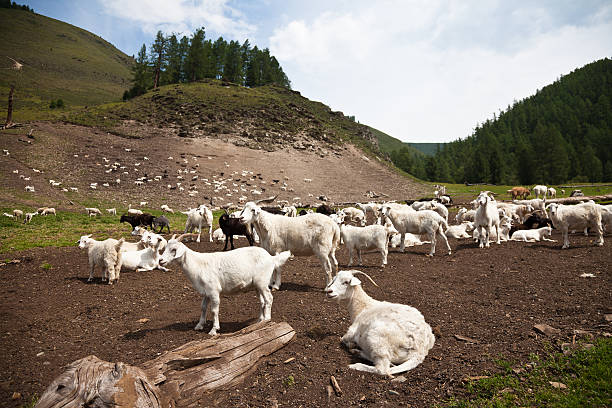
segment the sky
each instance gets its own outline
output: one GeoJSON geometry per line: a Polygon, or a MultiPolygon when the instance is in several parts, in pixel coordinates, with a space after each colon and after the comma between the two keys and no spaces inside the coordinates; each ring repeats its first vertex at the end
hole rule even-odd
{"type": "Polygon", "coordinates": [[[248,38],[251,44],[263,48],[267,47],[278,60],[292,83],[292,88],[311,100],[319,101],[405,142],[446,142],[469,136],[476,126],[570,72],[592,61],[612,56],[612,1],[608,0],[404,0],[400,1],[372,0],[51,0],[23,0],[16,3],[29,5],[38,13],[70,23],[99,35],[129,55],[135,55],[143,44],[150,45],[157,31],[190,35],[197,28],[205,26],[207,38],[243,41],[248,38]]]}

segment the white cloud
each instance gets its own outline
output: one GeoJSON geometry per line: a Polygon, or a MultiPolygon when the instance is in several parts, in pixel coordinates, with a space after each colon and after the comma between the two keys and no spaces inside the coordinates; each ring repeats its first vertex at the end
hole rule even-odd
{"type": "Polygon", "coordinates": [[[165,33],[175,32],[188,35],[200,27],[204,26],[207,32],[212,31],[233,38],[246,38],[256,30],[255,26],[248,23],[245,17],[236,9],[230,6],[226,0],[99,0],[101,5],[107,14],[138,24],[145,33],[154,34],[159,30],[165,33]]]}
{"type": "Polygon", "coordinates": [[[515,100],[525,98],[562,75],[589,62],[612,54],[612,30],[611,7],[607,5],[586,11],[582,7],[579,20],[571,20],[576,8],[570,2],[561,4],[562,12],[556,9],[557,4],[517,6],[506,2],[494,2],[404,1],[398,2],[352,2],[346,11],[326,11],[309,20],[293,19],[275,30],[270,39],[271,52],[279,59],[293,86],[309,98],[321,101],[393,136],[408,141],[448,141],[469,135],[477,123],[492,117],[493,112],[504,109],[515,100]]]}

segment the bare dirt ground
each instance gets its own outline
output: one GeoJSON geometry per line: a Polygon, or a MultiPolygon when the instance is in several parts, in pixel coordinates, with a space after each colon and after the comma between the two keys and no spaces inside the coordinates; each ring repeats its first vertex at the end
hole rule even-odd
{"type": "MultiPolygon", "coordinates": [[[[612,243],[609,236],[604,247],[592,247],[593,236],[571,235],[572,248],[561,251],[559,243],[507,243],[480,250],[472,242],[451,240],[452,256],[439,253],[432,259],[426,257],[429,246],[408,248],[406,254],[391,249],[388,268],[379,268],[380,255],[368,253],[360,270],[369,273],[380,287],[364,284],[365,290],[375,298],[412,305],[421,311],[436,334],[436,344],[422,364],[404,375],[405,382],[392,382],[379,376],[349,370],[347,365],[358,360],[340,346],[340,339],[350,324],[347,310],[323,296],[324,274],[315,257],[291,259],[284,268],[282,289],[274,294],[272,320],[288,322],[297,331],[293,342],[265,359],[245,382],[225,392],[202,396],[201,406],[263,407],[376,406],[430,406],[463,393],[463,378],[497,372],[496,359],[505,359],[518,366],[529,361],[530,353],[544,354],[549,350],[559,350],[562,342],[570,342],[577,328],[598,336],[612,330],[603,315],[612,312],[612,243]],[[540,322],[560,329],[560,334],[550,337],[539,335],[532,328],[540,322]],[[326,386],[334,375],[344,394],[328,398],[326,386]],[[471,338],[473,342],[459,341],[455,335],[471,338]],[[579,277],[584,272],[595,274],[594,278],[579,277]]],[[[122,361],[136,366],[186,342],[209,336],[193,330],[199,317],[200,297],[177,267],[170,272],[123,273],[117,286],[102,284],[99,273],[93,283],[87,283],[87,256],[77,248],[48,248],[3,255],[3,259],[17,259],[21,262],[0,267],[0,364],[3,373],[0,385],[0,406],[18,406],[33,395],[40,395],[65,364],[91,354],[108,361],[122,361]],[[12,392],[21,392],[22,398],[11,401],[12,392]],[[138,319],[151,319],[139,324],[138,319]]],[[[259,303],[253,291],[233,297],[222,297],[220,309],[221,333],[233,332],[255,321],[259,303]]],[[[197,251],[219,251],[222,243],[188,244],[197,251]]],[[[342,269],[346,269],[347,251],[341,248],[338,257],[342,269]]]]}
{"type": "Polygon", "coordinates": [[[192,139],[169,135],[144,136],[140,139],[129,139],[91,128],[66,124],[38,122],[10,132],[0,131],[0,147],[9,151],[9,156],[1,156],[0,169],[6,193],[0,199],[0,203],[30,205],[38,208],[42,204],[64,210],[78,210],[68,202],[76,201],[86,193],[88,199],[103,201],[121,207],[147,200],[150,207],[157,208],[163,203],[181,208],[194,207],[214,197],[214,205],[238,204],[241,196],[253,200],[278,194],[278,199],[314,205],[322,202],[317,197],[324,195],[332,202],[354,202],[371,200],[366,194],[370,190],[382,194],[379,199],[404,199],[433,193],[433,188],[397,174],[375,157],[368,157],[351,145],[336,147],[320,144],[315,150],[297,150],[291,148],[270,152],[242,147],[221,140],[204,138],[192,139]],[[25,185],[35,186],[36,193],[25,195],[25,185]],[[61,186],[53,187],[48,183],[50,179],[61,182],[61,186]],[[150,181],[137,185],[136,180],[143,177],[150,181]],[[31,127],[35,139],[26,138],[31,127]],[[98,183],[95,190],[89,187],[91,183],[98,183]],[[69,190],[76,186],[78,194],[69,190]],[[189,197],[189,191],[198,191],[189,197]],[[39,174],[32,169],[44,171],[39,174]],[[155,176],[162,178],[155,182],[155,176]]]}

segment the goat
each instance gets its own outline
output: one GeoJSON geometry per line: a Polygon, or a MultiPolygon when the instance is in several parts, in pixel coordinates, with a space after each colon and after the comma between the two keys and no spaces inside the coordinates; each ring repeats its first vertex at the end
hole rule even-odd
{"type": "Polygon", "coordinates": [[[259,247],[248,247],[240,248],[227,252],[203,253],[196,252],[190,249],[181,242],[185,234],[178,237],[174,236],[169,240],[159,262],[161,266],[168,265],[175,262],[179,265],[196,290],[204,296],[201,307],[202,312],[195,330],[202,330],[206,321],[207,308],[209,303],[213,318],[212,327],[208,334],[215,336],[220,328],[218,313],[221,294],[233,294],[254,288],[258,294],[261,304],[259,317],[260,321],[271,319],[271,308],[273,299],[270,287],[273,273],[277,273],[290,257],[291,253],[286,251],[274,256],[270,255],[267,251],[259,247]]]}
{"type": "Polygon", "coordinates": [[[187,211],[182,213],[187,215],[187,218],[185,228],[185,233],[196,231],[198,232],[196,241],[200,242],[202,227],[208,227],[209,231],[209,241],[213,243],[212,236],[212,232],[213,216],[212,211],[203,204],[198,208],[187,211]]]}
{"type": "Polygon", "coordinates": [[[531,192],[528,188],[522,187],[514,187],[511,189],[506,191],[511,195],[512,200],[514,200],[519,197],[523,199],[525,199],[529,196],[531,192]]]}
{"type": "Polygon", "coordinates": [[[545,200],[547,193],[548,189],[547,186],[543,185],[538,185],[534,186],[532,190],[533,190],[536,199],[540,198],[541,195],[545,200]]]}
{"type": "Polygon", "coordinates": [[[153,226],[152,227],[153,231],[155,231],[159,226],[159,233],[162,233],[164,227],[166,227],[168,232],[168,234],[170,234],[169,221],[165,216],[162,215],[158,217],[154,217],[152,221],[153,226]]]}
{"type": "Polygon", "coordinates": [[[172,213],[174,213],[174,210],[169,207],[168,205],[164,204],[162,205],[161,206],[161,210],[165,212],[172,213]]]}
{"type": "Polygon", "coordinates": [[[148,226],[153,230],[153,219],[155,218],[152,214],[144,213],[139,215],[129,215],[123,214],[120,218],[120,223],[127,222],[132,226],[132,230],[138,226],[148,226]]]}
{"type": "Polygon", "coordinates": [[[449,238],[454,238],[459,239],[470,238],[473,236],[468,234],[474,230],[474,222],[464,222],[458,225],[450,225],[444,234],[449,238]]]}
{"type": "MultiPolygon", "coordinates": [[[[338,225],[328,217],[321,214],[308,214],[304,216],[290,218],[266,212],[253,202],[247,202],[239,217],[244,223],[254,227],[260,239],[260,244],[271,254],[275,255],[282,251],[288,250],[296,256],[306,256],[315,255],[319,258],[327,277],[327,284],[332,280],[332,272],[338,265],[335,255],[340,239],[340,231],[338,225]]],[[[277,290],[280,286],[280,273],[275,273],[273,285],[277,290]]]]}
{"type": "Polygon", "coordinates": [[[340,210],[336,214],[342,214],[342,219],[343,217],[345,223],[353,223],[360,226],[366,226],[366,219],[365,215],[363,211],[357,208],[353,207],[347,207],[340,210]]]}
{"type": "Polygon", "coordinates": [[[513,233],[510,240],[516,241],[533,242],[546,241],[555,242],[557,241],[546,238],[546,236],[550,236],[552,233],[552,229],[549,225],[541,228],[528,230],[519,230],[513,233]]]}
{"type": "Polygon", "coordinates": [[[569,229],[582,229],[590,227],[595,228],[597,236],[596,245],[603,246],[604,241],[603,236],[602,219],[602,215],[600,210],[595,203],[590,201],[578,205],[570,206],[553,203],[547,206],[551,213],[551,218],[555,227],[561,230],[563,238],[563,244],[562,248],[565,249],[569,247],[569,229]]]}
{"type": "Polygon", "coordinates": [[[328,216],[336,212],[328,205],[326,204],[322,204],[316,208],[315,211],[317,213],[323,214],[328,216]]]}
{"type": "Polygon", "coordinates": [[[547,191],[548,197],[551,198],[556,198],[556,189],[552,187],[549,187],[547,191]]]}
{"type": "Polygon", "coordinates": [[[459,224],[466,221],[474,221],[475,213],[476,215],[476,210],[467,210],[467,209],[463,207],[461,208],[460,208],[455,218],[456,222],[459,224]]]}
{"type": "Polygon", "coordinates": [[[13,211],[13,215],[15,218],[19,218],[23,217],[23,212],[22,210],[14,209],[13,211]]]}
{"type": "Polygon", "coordinates": [[[106,209],[107,213],[109,213],[109,215],[115,215],[116,217],[116,208],[108,208],[110,209],[106,209]]]}
{"type": "Polygon", "coordinates": [[[344,224],[344,218],[340,216],[339,222],[341,238],[344,243],[347,247],[349,252],[349,262],[347,266],[351,266],[353,261],[353,253],[356,249],[358,255],[359,265],[362,265],[362,259],[361,254],[362,250],[377,250],[381,253],[382,259],[382,263],[381,267],[385,267],[387,263],[388,249],[388,240],[389,236],[392,232],[396,232],[392,225],[372,225],[361,227],[357,227],[344,224]]]}
{"type": "Polygon", "coordinates": [[[90,234],[82,236],[77,243],[80,249],[87,249],[88,253],[89,265],[90,272],[88,282],[92,280],[95,266],[100,266],[103,271],[103,281],[107,279],[109,285],[116,281],[118,281],[122,263],[121,248],[124,242],[123,238],[118,241],[114,239],[110,238],[103,241],[98,241],[92,238],[90,234]]]}
{"type": "Polygon", "coordinates": [[[33,212],[31,213],[26,213],[25,216],[24,220],[24,224],[26,223],[30,223],[33,217],[39,214],[37,212],[33,212]]]}
{"type": "Polygon", "coordinates": [[[97,208],[93,207],[86,207],[85,210],[90,217],[100,215],[102,215],[101,211],[97,208]]]}
{"type": "Polygon", "coordinates": [[[362,358],[372,362],[374,366],[358,363],[351,364],[348,368],[388,376],[404,372],[413,369],[422,362],[436,341],[431,328],[426,322],[423,316],[417,309],[406,305],[375,300],[366,293],[361,286],[361,282],[355,275],[362,274],[375,284],[368,275],[359,271],[338,271],[338,273],[325,289],[327,297],[331,299],[336,299],[347,306],[351,320],[351,325],[342,338],[342,343],[352,352],[356,353],[362,358]]]}
{"type": "MultiPolygon", "coordinates": [[[[166,272],[169,270],[159,265],[159,249],[165,243],[161,240],[157,240],[155,244],[137,251],[128,251],[122,252],[122,268],[129,270],[134,270],[138,272],[150,271],[156,268],[166,272]]],[[[146,241],[148,237],[142,237],[146,241]]]]}
{"type": "Polygon", "coordinates": [[[297,210],[295,206],[291,205],[292,206],[287,206],[282,208],[281,211],[284,214],[289,217],[296,217],[297,215],[297,210]]]}
{"type": "Polygon", "coordinates": [[[499,215],[495,201],[488,195],[487,191],[481,192],[477,199],[478,206],[475,217],[475,227],[478,232],[479,242],[479,247],[483,249],[483,246],[490,248],[489,239],[490,233],[493,226],[496,228],[496,243],[500,245],[500,240],[501,236],[500,231],[500,220],[499,215]]]}
{"type": "Polygon", "coordinates": [[[415,211],[408,207],[404,208],[397,208],[384,204],[382,208],[383,217],[391,221],[394,227],[402,236],[400,246],[400,251],[404,253],[405,247],[405,233],[422,234],[426,234],[431,242],[431,249],[428,256],[432,256],[435,254],[436,240],[436,233],[444,241],[447,247],[449,256],[452,252],[444,231],[448,226],[447,222],[437,213],[431,210],[415,211]]]}
{"type": "Polygon", "coordinates": [[[251,229],[238,218],[234,218],[230,217],[227,213],[223,213],[219,219],[219,226],[223,233],[225,237],[225,245],[223,251],[227,250],[228,241],[230,242],[232,251],[234,249],[233,238],[234,235],[244,235],[247,239],[249,243],[249,246],[253,246],[254,242],[253,235],[252,237],[251,229]]]}
{"type": "Polygon", "coordinates": [[[55,216],[56,216],[56,212],[55,208],[51,207],[46,207],[48,208],[44,208],[44,210],[40,213],[42,216],[46,216],[47,215],[52,214],[55,216]]]}

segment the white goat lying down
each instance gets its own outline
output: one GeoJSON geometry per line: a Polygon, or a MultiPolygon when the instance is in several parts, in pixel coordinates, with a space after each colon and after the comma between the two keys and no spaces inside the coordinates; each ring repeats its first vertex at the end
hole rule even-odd
{"type": "Polygon", "coordinates": [[[218,314],[221,294],[233,294],[246,291],[254,288],[257,292],[261,305],[259,317],[260,321],[271,319],[272,294],[270,289],[273,273],[280,275],[280,268],[291,256],[290,252],[286,251],[274,256],[270,255],[267,251],[259,247],[251,246],[224,252],[206,253],[195,252],[184,245],[181,241],[185,236],[194,234],[183,234],[177,238],[173,236],[168,242],[158,264],[163,266],[175,262],[179,265],[196,290],[204,296],[201,305],[202,312],[195,330],[202,330],[206,321],[207,307],[209,303],[213,318],[213,324],[209,334],[216,335],[220,327],[218,314]]]}
{"type": "Polygon", "coordinates": [[[348,306],[352,324],[341,340],[351,351],[359,354],[363,359],[373,362],[374,366],[358,363],[348,365],[352,369],[390,376],[413,369],[422,362],[434,344],[435,338],[429,325],[417,309],[406,305],[375,300],[362,289],[361,282],[355,275],[362,274],[375,284],[365,273],[358,271],[340,271],[325,290],[328,298],[334,298],[348,306]]]}
{"type": "Polygon", "coordinates": [[[556,242],[556,240],[546,238],[546,236],[551,236],[552,232],[552,228],[549,226],[536,229],[526,230],[518,230],[513,233],[511,240],[515,241],[534,242],[545,241],[556,242]]]}
{"type": "MultiPolygon", "coordinates": [[[[272,214],[263,210],[255,202],[247,202],[240,214],[240,219],[249,226],[253,226],[259,237],[261,245],[271,254],[277,254],[283,251],[289,251],[296,256],[307,256],[316,255],[319,259],[327,276],[326,284],[332,280],[332,270],[337,270],[338,264],[335,256],[335,252],[340,242],[340,231],[338,225],[328,216],[318,213],[308,214],[298,217],[286,217],[282,215],[272,214]]],[[[279,290],[281,277],[279,273],[275,273],[273,287],[279,290]]]]}
{"type": "Polygon", "coordinates": [[[90,234],[82,236],[77,243],[80,249],[86,248],[88,252],[89,265],[90,271],[88,282],[93,279],[93,272],[96,265],[101,267],[103,271],[103,281],[108,279],[108,284],[112,284],[113,282],[118,280],[122,264],[121,248],[124,242],[123,237],[120,241],[110,238],[103,241],[98,241],[92,238],[90,234]]]}
{"type": "Polygon", "coordinates": [[[468,221],[462,223],[458,225],[450,225],[445,233],[448,238],[463,239],[467,238],[471,238],[470,232],[474,231],[474,223],[468,221]]]}
{"type": "Polygon", "coordinates": [[[467,210],[467,209],[463,207],[461,208],[460,208],[455,218],[456,222],[459,224],[466,221],[474,221],[474,219],[476,212],[475,210],[467,210]]]}
{"type": "MultiPolygon", "coordinates": [[[[425,244],[431,243],[431,241],[422,241],[420,235],[416,235],[411,233],[405,233],[404,236],[404,243],[405,247],[419,246],[425,244]]],[[[390,236],[389,244],[393,249],[401,245],[402,238],[402,234],[399,233],[395,233],[390,236]]]]}
{"type": "MultiPolygon", "coordinates": [[[[159,265],[159,260],[160,256],[159,251],[161,246],[164,245],[164,241],[157,239],[154,245],[148,246],[146,248],[136,251],[127,251],[122,253],[122,268],[129,270],[134,270],[138,272],[150,271],[157,268],[163,271],[169,271],[164,267],[159,265]]],[[[143,236],[142,240],[147,240],[149,236],[143,236]]]]}

